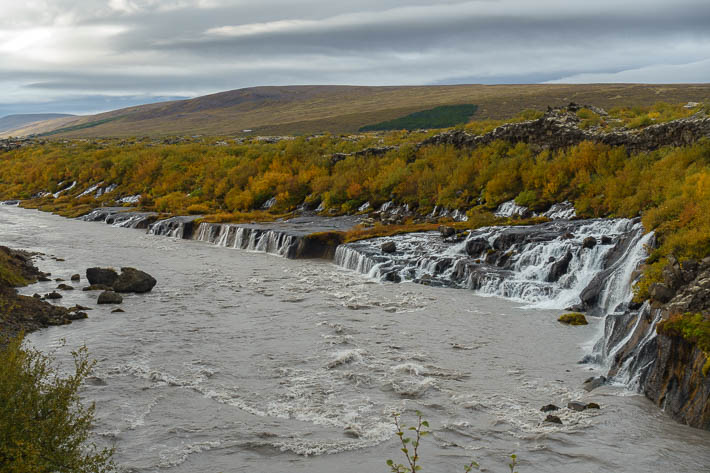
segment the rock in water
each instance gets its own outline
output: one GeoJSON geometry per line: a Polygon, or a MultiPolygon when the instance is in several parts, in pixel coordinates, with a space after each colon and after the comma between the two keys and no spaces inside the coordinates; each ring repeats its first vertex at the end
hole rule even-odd
{"type": "Polygon", "coordinates": [[[73,290],[74,288],[75,287],[65,284],[62,283],[57,286],[57,289],[64,290],[73,290]]]}
{"type": "Polygon", "coordinates": [[[121,268],[121,273],[117,280],[113,284],[114,291],[119,292],[130,292],[143,293],[151,291],[157,282],[152,276],[145,272],[132,268],[121,268]]]}
{"type": "Polygon", "coordinates": [[[118,304],[122,303],[123,299],[121,295],[116,293],[112,291],[103,291],[99,296],[97,302],[99,304],[118,304]]]}
{"type": "Polygon", "coordinates": [[[88,318],[88,316],[85,312],[79,311],[73,311],[68,314],[68,319],[74,321],[74,320],[78,320],[88,318]]]}
{"type": "Polygon", "coordinates": [[[596,403],[592,402],[590,404],[589,402],[586,406],[587,409],[600,409],[600,405],[596,403]]]}
{"type": "Polygon", "coordinates": [[[118,278],[118,273],[114,269],[110,268],[103,268],[95,267],[93,268],[88,268],[86,271],[86,276],[88,280],[90,285],[102,285],[111,286],[118,278]]]}
{"type": "Polygon", "coordinates": [[[586,249],[590,249],[594,248],[597,244],[597,240],[594,237],[590,236],[586,237],[583,241],[582,247],[586,249]]]}
{"type": "Polygon", "coordinates": [[[48,299],[61,299],[62,297],[63,296],[55,291],[45,295],[45,298],[48,299]]]}
{"type": "Polygon", "coordinates": [[[558,318],[558,321],[564,324],[576,326],[583,325],[587,325],[588,323],[586,318],[584,314],[575,312],[564,314],[558,318]]]}
{"type": "Polygon", "coordinates": [[[102,290],[100,291],[112,290],[112,287],[107,285],[101,284],[94,284],[96,285],[91,285],[83,288],[83,291],[89,291],[102,290]]]}
{"type": "Polygon", "coordinates": [[[559,424],[563,424],[561,420],[558,416],[552,415],[550,414],[545,418],[544,422],[559,424]]]}
{"type": "Polygon", "coordinates": [[[559,407],[553,404],[549,404],[544,406],[540,409],[542,412],[549,412],[559,410],[559,407]]]}
{"type": "Polygon", "coordinates": [[[383,243],[381,247],[382,252],[387,253],[394,253],[396,250],[396,245],[393,241],[389,241],[384,243],[383,243]]]}
{"type": "Polygon", "coordinates": [[[547,277],[547,282],[556,282],[568,271],[569,265],[573,257],[572,252],[568,250],[564,257],[560,259],[553,263],[549,273],[547,277]]]}
{"type": "Polygon", "coordinates": [[[593,377],[589,378],[585,381],[583,386],[585,390],[589,392],[607,383],[607,378],[603,376],[598,377],[593,377]]]}
{"type": "Polygon", "coordinates": [[[70,277],[71,281],[80,281],[81,278],[79,274],[75,274],[70,277]]]}
{"type": "Polygon", "coordinates": [[[443,238],[447,238],[454,235],[456,232],[454,228],[449,226],[445,226],[443,225],[438,227],[438,229],[443,238]]]}
{"type": "Polygon", "coordinates": [[[587,405],[583,403],[573,401],[568,403],[567,407],[572,410],[580,412],[585,410],[587,409],[587,405]]]}

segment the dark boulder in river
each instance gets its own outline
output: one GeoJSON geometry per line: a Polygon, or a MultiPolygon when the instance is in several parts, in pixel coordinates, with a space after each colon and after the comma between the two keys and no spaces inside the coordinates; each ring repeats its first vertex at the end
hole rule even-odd
{"type": "Polygon", "coordinates": [[[104,268],[94,267],[86,269],[86,276],[88,281],[90,285],[102,285],[111,286],[118,278],[118,273],[114,269],[110,268],[104,268]]]}
{"type": "Polygon", "coordinates": [[[123,297],[119,294],[112,291],[104,291],[98,296],[97,304],[119,304],[123,302],[123,297]]]}
{"type": "Polygon", "coordinates": [[[569,265],[573,258],[571,251],[568,251],[563,258],[560,259],[553,263],[549,273],[547,277],[547,282],[556,282],[568,271],[569,265]]]}
{"type": "Polygon", "coordinates": [[[559,424],[563,424],[561,420],[558,416],[552,415],[550,414],[545,418],[544,422],[559,424]]]}
{"type": "Polygon", "coordinates": [[[382,244],[381,247],[382,252],[387,253],[394,253],[396,250],[396,245],[393,241],[389,241],[382,244]]]}
{"type": "Polygon", "coordinates": [[[151,275],[143,271],[127,267],[121,269],[121,273],[117,280],[113,284],[114,291],[119,292],[130,292],[143,293],[151,291],[157,282],[151,275]]]}

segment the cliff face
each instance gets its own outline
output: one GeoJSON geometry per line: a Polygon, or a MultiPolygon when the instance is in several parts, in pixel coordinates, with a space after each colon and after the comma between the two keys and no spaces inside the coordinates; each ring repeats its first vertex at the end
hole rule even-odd
{"type": "Polygon", "coordinates": [[[615,146],[624,146],[631,152],[654,150],[662,146],[682,146],[691,144],[703,137],[710,136],[710,118],[703,116],[692,117],[649,126],[639,131],[635,130],[608,132],[599,132],[591,130],[584,130],[579,127],[580,120],[574,112],[580,108],[573,103],[565,109],[551,109],[540,119],[503,125],[484,135],[475,135],[459,130],[448,131],[434,136],[424,141],[420,145],[437,145],[446,144],[461,148],[483,146],[499,140],[515,143],[523,142],[539,149],[561,149],[576,145],[583,141],[590,141],[615,146]]]}
{"type": "Polygon", "coordinates": [[[656,343],[656,358],[647,376],[643,387],[645,395],[674,418],[679,421],[694,427],[710,430],[710,376],[701,374],[703,367],[706,362],[706,356],[696,345],[685,340],[681,337],[659,334],[656,343]]]}
{"type": "Polygon", "coordinates": [[[605,355],[610,358],[612,363],[609,375],[625,382],[635,385],[651,400],[676,420],[694,427],[710,430],[710,375],[707,371],[708,355],[699,345],[697,332],[701,334],[704,329],[692,331],[691,336],[687,337],[678,329],[667,329],[667,320],[693,313],[698,320],[710,322],[710,257],[701,262],[689,261],[681,263],[672,259],[663,272],[663,282],[655,284],[651,289],[652,300],[638,310],[627,310],[623,313],[610,315],[607,319],[605,333],[605,355]]]}

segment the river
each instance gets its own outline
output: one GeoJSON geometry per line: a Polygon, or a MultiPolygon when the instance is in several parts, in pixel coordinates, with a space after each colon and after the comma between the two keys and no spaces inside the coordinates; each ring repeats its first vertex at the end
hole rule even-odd
{"type": "MultiPolygon", "coordinates": [[[[581,387],[586,378],[600,373],[596,367],[578,364],[603,329],[598,318],[586,327],[566,327],[555,321],[561,310],[529,309],[509,300],[475,295],[472,291],[407,283],[379,283],[326,261],[297,260],[210,245],[203,242],[148,235],[142,231],[68,219],[16,207],[0,206],[0,244],[51,254],[36,262],[40,268],[68,281],[71,274],[83,274],[91,266],[133,266],[151,273],[159,282],[151,293],[125,296],[121,314],[95,304],[96,292],[65,291],[61,304],[92,306],[87,319],[29,334],[27,343],[55,355],[62,366],[69,366],[71,350],[85,343],[97,364],[92,380],[83,389],[84,399],[96,402],[96,439],[101,444],[116,444],[116,460],[126,472],[386,472],[386,458],[401,461],[390,413],[399,411],[410,424],[419,409],[432,426],[432,435],[424,439],[420,451],[425,472],[457,472],[473,458],[488,472],[506,472],[509,454],[518,454],[520,472],[701,472],[710,466],[710,433],[677,424],[644,398],[619,386],[605,386],[587,394],[581,387]],[[540,407],[550,403],[565,407],[569,400],[600,403],[602,409],[574,412],[565,408],[557,412],[564,425],[544,423],[540,407]]],[[[26,294],[50,292],[58,283],[45,281],[21,290],[26,294]]]]}

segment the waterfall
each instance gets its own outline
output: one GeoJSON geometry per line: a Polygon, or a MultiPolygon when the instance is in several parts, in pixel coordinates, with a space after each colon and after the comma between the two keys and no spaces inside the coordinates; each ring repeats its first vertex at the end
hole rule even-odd
{"type": "Polygon", "coordinates": [[[301,237],[281,231],[259,228],[249,225],[201,223],[196,233],[195,239],[213,244],[218,246],[272,254],[285,257],[296,257],[301,237]]]}
{"type": "Polygon", "coordinates": [[[191,237],[193,222],[198,217],[194,216],[177,216],[155,222],[148,227],[147,233],[153,235],[159,235],[182,239],[191,237]]]}
{"type": "MultiPolygon", "coordinates": [[[[340,245],[336,251],[334,264],[382,281],[411,281],[427,284],[471,289],[481,295],[502,297],[526,303],[529,307],[580,310],[592,315],[605,317],[604,332],[600,333],[592,355],[587,359],[603,363],[608,368],[612,368],[615,359],[621,357],[624,366],[617,366],[611,374],[615,379],[630,385],[637,384],[651,362],[655,334],[654,329],[659,315],[651,312],[647,303],[639,310],[629,310],[633,296],[632,288],[638,268],[647,256],[647,247],[653,243],[654,232],[645,233],[639,219],[595,219],[591,220],[557,220],[537,225],[487,227],[471,231],[465,239],[457,243],[446,242],[438,233],[428,232],[378,238],[340,245]],[[383,252],[382,244],[394,241],[396,248],[393,253],[383,252]]],[[[555,213],[568,215],[574,208],[554,208],[555,213]]]]}
{"type": "Polygon", "coordinates": [[[425,281],[448,286],[468,288],[484,295],[494,295],[534,304],[538,307],[563,308],[581,303],[580,294],[605,270],[604,307],[623,302],[630,295],[629,279],[642,257],[643,246],[652,237],[644,235],[640,222],[628,219],[603,220],[558,221],[532,226],[487,227],[472,231],[465,240],[457,244],[445,243],[437,233],[415,233],[391,238],[385,237],[342,245],[336,251],[335,263],[340,266],[381,279],[388,279],[387,275],[394,271],[401,280],[425,281]],[[389,254],[383,253],[379,247],[386,241],[395,241],[397,252],[389,254]]]}
{"type": "Polygon", "coordinates": [[[366,274],[372,277],[378,278],[379,274],[371,274],[378,264],[375,260],[368,256],[347,245],[339,245],[336,250],[334,260],[335,264],[342,267],[359,273],[366,274]]]}

